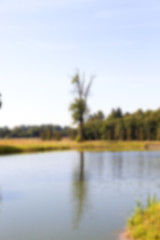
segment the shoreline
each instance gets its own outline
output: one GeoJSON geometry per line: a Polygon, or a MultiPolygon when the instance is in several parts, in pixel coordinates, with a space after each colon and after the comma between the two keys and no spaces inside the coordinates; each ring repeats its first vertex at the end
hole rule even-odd
{"type": "Polygon", "coordinates": [[[160,142],[158,141],[106,141],[102,140],[96,141],[86,141],[78,143],[78,142],[66,139],[59,141],[52,140],[48,141],[44,141],[40,139],[0,139],[0,155],[4,155],[18,153],[31,153],[35,152],[56,151],[72,150],[81,151],[110,151],[114,152],[119,151],[160,151],[160,142]]]}
{"type": "Polygon", "coordinates": [[[160,221],[160,202],[156,199],[156,196],[151,197],[148,197],[146,206],[142,206],[140,203],[135,210],[132,216],[128,221],[128,223],[126,227],[123,232],[122,231],[119,237],[119,240],[136,240],[134,239],[141,240],[139,239],[144,240],[148,239],[151,240],[160,239],[160,233],[159,229],[160,221]]]}

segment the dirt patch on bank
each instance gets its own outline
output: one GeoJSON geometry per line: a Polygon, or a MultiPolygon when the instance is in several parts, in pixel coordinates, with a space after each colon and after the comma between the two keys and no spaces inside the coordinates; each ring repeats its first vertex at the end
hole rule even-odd
{"type": "Polygon", "coordinates": [[[119,239],[117,240],[134,240],[134,239],[130,237],[129,231],[125,230],[126,231],[121,232],[119,236],[119,239]]]}

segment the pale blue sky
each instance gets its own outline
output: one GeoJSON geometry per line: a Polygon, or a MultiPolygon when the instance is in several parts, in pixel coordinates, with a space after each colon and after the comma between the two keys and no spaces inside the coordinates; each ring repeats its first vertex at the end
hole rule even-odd
{"type": "Polygon", "coordinates": [[[111,109],[119,106],[125,111],[134,111],[139,108],[145,109],[157,109],[160,105],[160,96],[159,92],[160,86],[160,1],[156,0],[68,0],[0,0],[0,91],[3,96],[4,107],[0,112],[0,126],[13,126],[23,124],[36,124],[49,123],[67,125],[72,123],[68,107],[72,99],[71,91],[70,76],[72,76],[77,68],[81,71],[86,73],[86,76],[96,75],[89,100],[90,109],[94,112],[100,109],[107,114],[111,109]]]}

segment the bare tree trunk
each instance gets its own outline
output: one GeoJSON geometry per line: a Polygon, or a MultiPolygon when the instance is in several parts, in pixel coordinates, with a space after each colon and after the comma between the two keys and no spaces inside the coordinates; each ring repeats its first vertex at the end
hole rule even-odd
{"type": "Polygon", "coordinates": [[[83,141],[84,139],[84,125],[83,118],[80,122],[79,129],[80,140],[83,141]]]}

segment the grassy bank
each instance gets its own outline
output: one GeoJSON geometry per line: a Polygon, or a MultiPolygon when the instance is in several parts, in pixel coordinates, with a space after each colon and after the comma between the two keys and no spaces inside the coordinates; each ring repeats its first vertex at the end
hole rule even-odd
{"type": "Polygon", "coordinates": [[[0,142],[0,155],[5,154],[20,153],[31,152],[52,151],[73,150],[86,151],[84,150],[95,151],[131,151],[156,150],[160,150],[160,142],[135,141],[88,141],[80,143],[77,142],[64,139],[61,141],[45,141],[38,139],[1,139],[0,142]]]}
{"type": "Polygon", "coordinates": [[[152,199],[148,201],[147,207],[145,207],[145,208],[140,205],[136,208],[135,212],[131,219],[129,220],[127,233],[125,238],[127,239],[134,240],[159,240],[160,238],[160,203],[152,199]]]}

